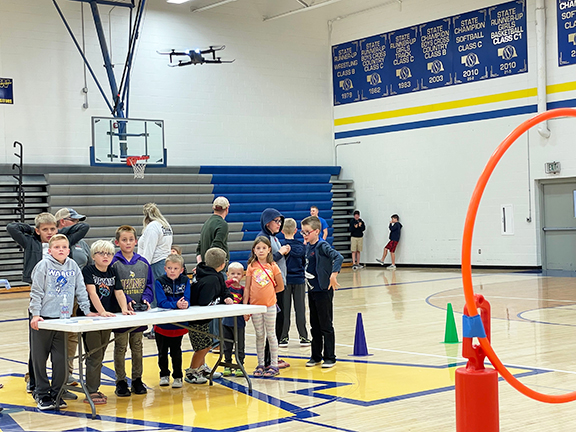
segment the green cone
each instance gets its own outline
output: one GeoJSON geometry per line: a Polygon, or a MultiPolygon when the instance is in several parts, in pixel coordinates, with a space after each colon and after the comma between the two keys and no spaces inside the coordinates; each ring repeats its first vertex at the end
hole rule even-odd
{"type": "Polygon", "coordinates": [[[453,309],[451,303],[448,303],[447,306],[446,322],[445,331],[445,336],[444,343],[450,344],[454,344],[459,343],[456,325],[455,322],[453,309]]]}

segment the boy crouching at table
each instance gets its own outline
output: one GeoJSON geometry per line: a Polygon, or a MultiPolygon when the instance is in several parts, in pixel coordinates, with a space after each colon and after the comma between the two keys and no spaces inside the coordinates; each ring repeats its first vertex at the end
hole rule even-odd
{"type": "MultiPolygon", "coordinates": [[[[190,279],[183,273],[184,267],[184,261],[181,255],[172,254],[165,259],[165,275],[159,277],[155,282],[155,292],[158,307],[166,309],[188,309],[190,301],[190,279]]],[[[172,388],[181,388],[183,375],[182,368],[182,352],[181,348],[183,336],[187,334],[187,329],[173,324],[154,325],[155,337],[158,350],[158,363],[160,370],[160,386],[170,386],[170,372],[168,358],[169,351],[172,359],[173,370],[172,375],[173,379],[172,388]]]]}
{"type": "MultiPolygon", "coordinates": [[[[135,314],[127,310],[127,301],[124,293],[117,283],[117,275],[110,265],[115,252],[114,246],[110,241],[98,240],[91,245],[91,255],[94,263],[86,266],[82,271],[91,304],[91,311],[103,317],[113,317],[116,313],[135,314]]],[[[97,330],[83,333],[83,339],[86,350],[89,354],[86,360],[86,386],[93,403],[97,405],[107,404],[107,397],[100,390],[102,364],[109,341],[112,330],[97,330]]],[[[88,403],[87,399],[83,401],[88,403]]]]}
{"type": "Polygon", "coordinates": [[[65,342],[66,333],[60,331],[46,330],[39,329],[38,323],[47,319],[69,318],[76,297],[80,309],[88,316],[96,316],[91,311],[88,296],[81,271],[76,262],[69,258],[70,249],[67,237],[58,233],[49,239],[48,255],[37,264],[32,273],[32,281],[30,297],[31,327],[31,355],[36,382],[36,396],[39,410],[48,410],[67,406],[63,400],[55,400],[68,375],[65,342]],[[48,379],[46,365],[49,355],[52,363],[52,383],[48,379]]]}

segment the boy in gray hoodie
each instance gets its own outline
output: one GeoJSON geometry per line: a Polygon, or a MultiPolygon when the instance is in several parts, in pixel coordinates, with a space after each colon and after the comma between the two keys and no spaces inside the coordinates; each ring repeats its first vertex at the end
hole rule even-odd
{"type": "Polygon", "coordinates": [[[89,299],[81,271],[76,262],[68,257],[70,251],[68,239],[63,234],[57,234],[50,238],[49,242],[48,255],[37,264],[32,273],[32,280],[29,309],[32,316],[30,324],[32,329],[31,336],[31,347],[32,361],[36,382],[35,396],[40,410],[49,410],[58,407],[67,407],[63,400],[59,401],[54,400],[67,378],[67,369],[62,365],[66,365],[65,332],[39,329],[38,323],[45,320],[62,318],[61,314],[72,310],[75,296],[79,306],[86,316],[96,316],[90,310],[89,299]],[[52,362],[52,384],[48,379],[46,365],[49,355],[52,362]]]}

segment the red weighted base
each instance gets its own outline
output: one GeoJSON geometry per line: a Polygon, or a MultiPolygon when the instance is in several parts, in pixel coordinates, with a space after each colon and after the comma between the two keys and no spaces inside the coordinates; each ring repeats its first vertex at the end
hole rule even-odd
{"type": "Polygon", "coordinates": [[[476,371],[467,369],[463,367],[456,370],[456,380],[455,384],[456,392],[456,432],[499,432],[498,376],[498,373],[493,369],[487,369],[476,371]]]}

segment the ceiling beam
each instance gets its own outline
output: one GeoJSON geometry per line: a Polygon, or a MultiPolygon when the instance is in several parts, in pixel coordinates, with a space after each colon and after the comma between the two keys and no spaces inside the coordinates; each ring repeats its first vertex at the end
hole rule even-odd
{"type": "Polygon", "coordinates": [[[266,17],[263,18],[263,21],[268,21],[284,17],[298,13],[311,10],[341,1],[342,0],[327,0],[327,1],[320,3],[312,5],[299,9],[279,14],[274,16],[266,17]]]}

